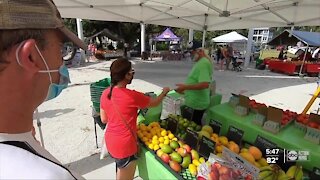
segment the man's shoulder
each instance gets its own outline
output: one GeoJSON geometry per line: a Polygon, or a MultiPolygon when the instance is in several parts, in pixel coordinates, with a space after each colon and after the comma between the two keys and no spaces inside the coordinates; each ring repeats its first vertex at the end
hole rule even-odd
{"type": "Polygon", "coordinates": [[[48,160],[34,154],[26,150],[13,146],[4,144],[0,144],[0,167],[1,171],[0,175],[0,179],[74,179],[70,172],[61,166],[48,160]]]}

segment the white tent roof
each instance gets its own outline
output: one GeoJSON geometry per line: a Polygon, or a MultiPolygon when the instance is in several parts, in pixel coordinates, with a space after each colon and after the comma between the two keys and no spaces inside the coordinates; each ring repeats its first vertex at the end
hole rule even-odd
{"type": "Polygon", "coordinates": [[[236,42],[246,42],[248,39],[240,34],[234,31],[214,38],[213,37],[212,41],[217,42],[223,43],[236,42]]]}
{"type": "Polygon", "coordinates": [[[88,0],[54,0],[63,17],[70,18],[78,18],[96,20],[113,21],[134,22],[138,23],[143,22],[147,24],[155,24],[167,26],[187,28],[198,30],[206,29],[210,31],[214,30],[233,29],[238,29],[254,27],[272,27],[297,26],[308,26],[320,24],[320,0],[88,0]]]}

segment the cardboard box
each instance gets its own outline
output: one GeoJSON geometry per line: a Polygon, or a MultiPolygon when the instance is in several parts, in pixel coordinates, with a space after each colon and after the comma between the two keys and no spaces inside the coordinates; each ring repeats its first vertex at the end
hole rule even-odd
{"type": "Polygon", "coordinates": [[[265,106],[261,106],[263,107],[259,107],[257,110],[257,113],[253,121],[253,124],[257,125],[261,127],[262,127],[267,119],[268,109],[269,108],[265,106]]]}
{"type": "Polygon", "coordinates": [[[280,131],[281,127],[281,122],[283,114],[283,113],[282,109],[276,108],[271,106],[268,108],[267,115],[267,121],[264,123],[263,128],[264,129],[273,133],[278,133],[280,131]]]}
{"type": "MultiPolygon", "coordinates": [[[[303,137],[307,140],[316,144],[320,144],[320,130],[309,126],[305,126],[307,127],[305,136],[303,137]]],[[[311,113],[309,117],[309,123],[312,122],[320,124],[320,116],[317,114],[315,114],[311,113]]]]}
{"type": "Polygon", "coordinates": [[[248,97],[241,95],[239,95],[239,103],[236,107],[235,109],[235,113],[239,115],[240,116],[244,116],[248,114],[249,112],[249,101],[250,101],[248,97]]]}

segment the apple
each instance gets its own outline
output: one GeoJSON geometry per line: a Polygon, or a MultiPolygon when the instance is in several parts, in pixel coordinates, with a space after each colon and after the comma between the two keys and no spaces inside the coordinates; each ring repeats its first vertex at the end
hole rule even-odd
{"type": "Polygon", "coordinates": [[[187,153],[190,153],[191,151],[191,147],[189,145],[185,144],[184,143],[183,148],[186,149],[187,153]]]}
{"type": "Polygon", "coordinates": [[[165,163],[169,163],[170,159],[170,156],[168,154],[164,153],[161,155],[162,162],[163,160],[165,163]]]}
{"type": "Polygon", "coordinates": [[[317,129],[319,127],[318,123],[314,122],[309,122],[308,125],[309,127],[317,129]]]}

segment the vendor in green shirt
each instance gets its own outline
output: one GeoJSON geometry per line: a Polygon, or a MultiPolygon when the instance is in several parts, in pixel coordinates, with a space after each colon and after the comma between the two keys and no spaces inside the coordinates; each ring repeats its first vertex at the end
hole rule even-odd
{"type": "Polygon", "coordinates": [[[185,84],[177,84],[176,92],[184,94],[185,101],[185,105],[193,110],[192,121],[196,122],[197,124],[201,125],[201,120],[205,111],[209,107],[210,101],[210,84],[212,80],[212,75],[213,71],[212,64],[208,56],[205,54],[204,49],[201,49],[199,45],[192,43],[191,48],[192,59],[196,62],[187,77],[185,84]]]}

